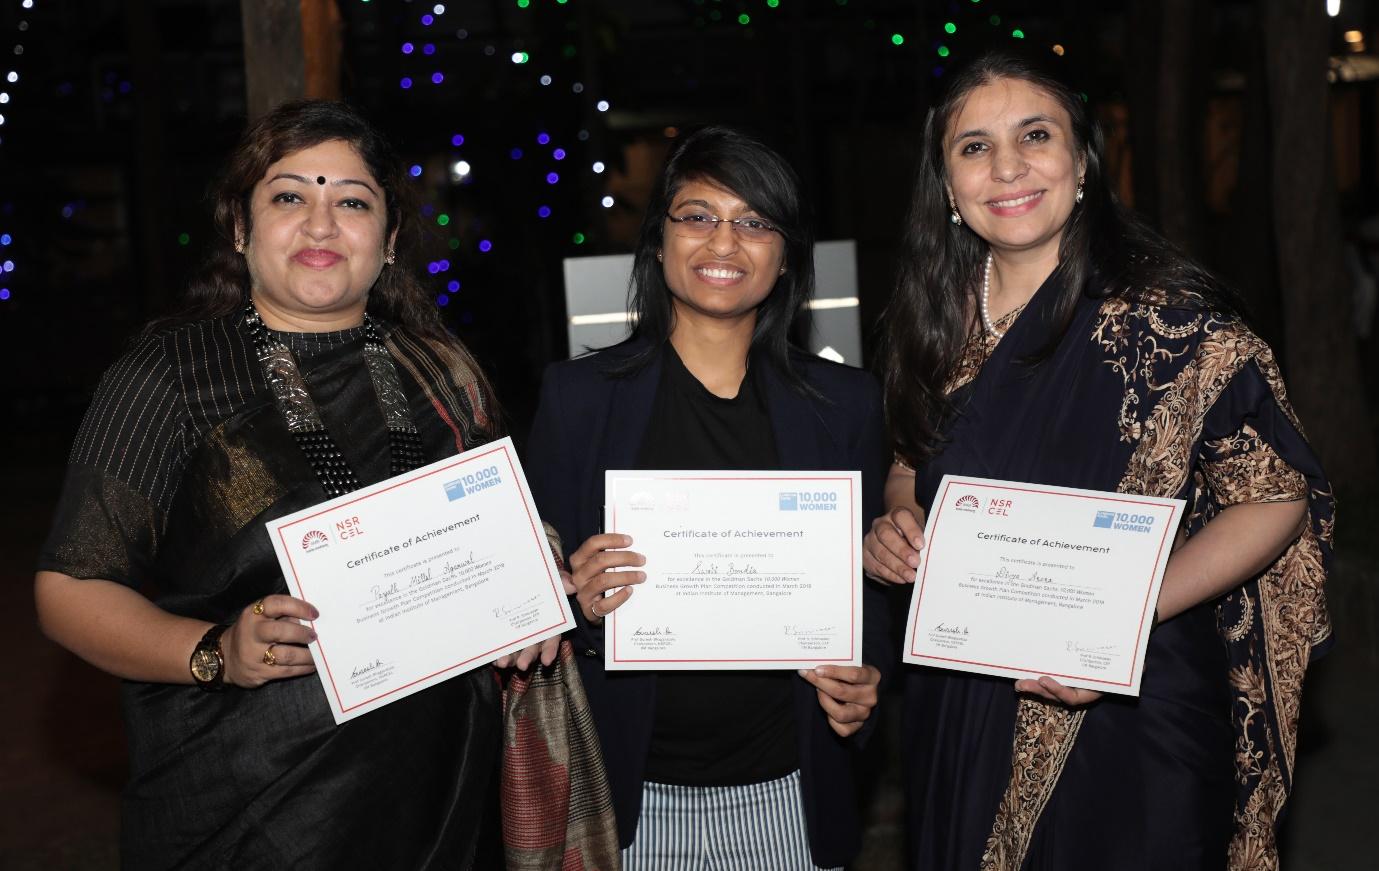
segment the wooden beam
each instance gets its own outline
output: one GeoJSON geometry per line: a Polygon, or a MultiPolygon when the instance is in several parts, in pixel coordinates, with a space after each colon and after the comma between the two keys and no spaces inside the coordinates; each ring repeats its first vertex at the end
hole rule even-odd
{"type": "Polygon", "coordinates": [[[253,119],[284,102],[305,97],[338,98],[340,94],[342,23],[336,0],[241,0],[248,116],[253,119]]]}

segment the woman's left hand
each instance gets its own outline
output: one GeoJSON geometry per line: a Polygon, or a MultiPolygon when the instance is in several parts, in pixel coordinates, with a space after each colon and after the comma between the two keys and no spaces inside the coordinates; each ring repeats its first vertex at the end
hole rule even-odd
{"type": "Polygon", "coordinates": [[[859,667],[848,666],[822,665],[812,669],[800,669],[799,675],[816,688],[820,705],[826,714],[830,726],[839,736],[848,737],[861,729],[877,703],[880,673],[877,668],[864,664],[859,667]]]}
{"type": "MultiPolygon", "coordinates": [[[[514,667],[519,671],[527,671],[538,659],[543,666],[549,666],[555,661],[563,635],[557,635],[544,641],[503,656],[493,662],[494,667],[502,669],[514,667]]],[[[566,596],[574,595],[575,589],[570,573],[561,568],[559,572],[566,596]]]]}
{"type": "Polygon", "coordinates": [[[1017,692],[1034,696],[1056,704],[1060,704],[1070,708],[1079,708],[1089,705],[1102,697],[1102,693],[1085,689],[1066,687],[1047,675],[1036,680],[1028,679],[1017,680],[1013,686],[1017,692]]]}

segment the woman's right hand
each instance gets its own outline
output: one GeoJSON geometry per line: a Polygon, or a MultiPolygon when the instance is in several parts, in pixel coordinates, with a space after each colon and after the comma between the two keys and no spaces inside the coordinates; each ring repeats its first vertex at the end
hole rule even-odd
{"type": "Polygon", "coordinates": [[[605,616],[623,604],[632,594],[631,585],[643,583],[647,575],[641,571],[609,571],[617,568],[645,565],[645,559],[640,553],[622,549],[632,546],[632,537],[622,534],[600,534],[589,537],[569,558],[577,604],[591,625],[599,625],[605,616]],[[618,592],[610,596],[603,595],[608,589],[622,587],[618,592]]]}
{"type": "Polygon", "coordinates": [[[245,607],[238,620],[221,635],[221,649],[225,667],[224,682],[242,688],[257,688],[271,680],[307,675],[316,670],[307,644],[316,638],[315,631],[297,620],[315,620],[320,614],[309,602],[286,595],[274,594],[263,598],[245,607]]]}
{"type": "Polygon", "coordinates": [[[920,551],[924,543],[923,530],[914,513],[906,507],[897,507],[875,519],[864,541],[863,569],[865,573],[878,580],[894,584],[909,584],[915,581],[920,558],[920,551]]]}

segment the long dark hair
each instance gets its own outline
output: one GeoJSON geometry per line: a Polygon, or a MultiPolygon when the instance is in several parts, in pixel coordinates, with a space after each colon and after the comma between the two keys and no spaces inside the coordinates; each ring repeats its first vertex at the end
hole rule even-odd
{"type": "Polygon", "coordinates": [[[630,340],[649,339],[648,348],[615,368],[614,374],[630,374],[645,365],[669,339],[673,325],[672,295],[657,257],[662,248],[666,215],[680,187],[691,181],[711,182],[733,193],[780,230],[785,242],[784,263],[787,271],[777,279],[772,290],[758,308],[751,349],[765,355],[792,385],[806,393],[812,393],[791,366],[789,356],[791,331],[807,335],[809,315],[807,305],[815,290],[812,223],[796,172],[779,154],[761,142],[741,132],[721,126],[704,127],[676,140],[652,192],[638,241],[629,288],[629,308],[637,322],[630,340]]]}
{"type": "Polygon", "coordinates": [[[988,251],[987,243],[968,227],[951,223],[944,144],[951,120],[974,89],[1000,79],[1022,80],[1050,95],[1069,113],[1074,144],[1085,162],[1084,195],[1065,225],[1054,277],[1062,292],[1051,310],[1049,344],[1024,364],[1036,365],[1055,348],[1069,326],[1080,297],[1116,297],[1237,314],[1243,309],[1236,295],[1117,200],[1106,177],[1102,133],[1084,98],[1063,81],[1044,59],[1002,50],[983,54],[948,80],[945,92],[926,117],[917,176],[902,249],[896,288],[885,314],[885,388],[888,428],[898,457],[917,467],[941,447],[940,429],[951,410],[944,390],[971,329],[981,271],[988,251]]]}

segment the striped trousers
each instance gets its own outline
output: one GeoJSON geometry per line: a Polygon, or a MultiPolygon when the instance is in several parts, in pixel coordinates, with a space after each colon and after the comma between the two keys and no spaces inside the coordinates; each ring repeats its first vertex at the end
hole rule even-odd
{"type": "Polygon", "coordinates": [[[644,782],[641,813],[634,841],[622,853],[622,871],[823,871],[811,861],[800,789],[800,773],[796,771],[777,780],[739,786],[699,787],[644,782]]]}

